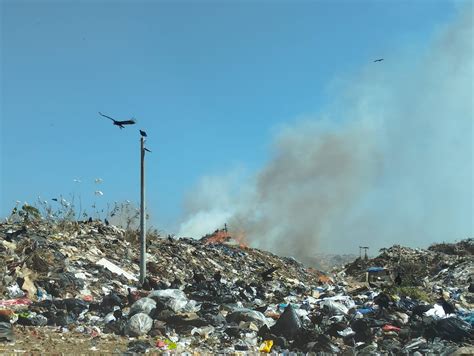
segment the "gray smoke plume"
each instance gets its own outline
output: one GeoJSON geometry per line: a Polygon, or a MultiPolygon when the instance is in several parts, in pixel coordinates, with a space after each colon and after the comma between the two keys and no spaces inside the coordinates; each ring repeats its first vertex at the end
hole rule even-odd
{"type": "Polygon", "coordinates": [[[308,261],[313,254],[323,252],[358,253],[358,245],[370,246],[369,252],[376,253],[379,248],[396,243],[411,246],[425,246],[436,241],[448,241],[473,236],[473,77],[473,20],[468,12],[441,31],[433,42],[420,53],[398,50],[381,63],[371,63],[354,78],[338,86],[336,105],[323,116],[307,118],[281,130],[275,141],[271,159],[255,176],[246,179],[244,184],[235,176],[204,178],[187,200],[188,218],[181,225],[180,235],[199,237],[227,223],[235,233],[244,233],[250,245],[308,261]]]}

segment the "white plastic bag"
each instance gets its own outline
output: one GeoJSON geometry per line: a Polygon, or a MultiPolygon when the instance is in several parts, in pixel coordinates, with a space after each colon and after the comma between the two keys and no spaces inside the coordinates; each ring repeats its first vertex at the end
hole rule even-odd
{"type": "Polygon", "coordinates": [[[133,315],[141,312],[146,314],[149,315],[151,311],[155,308],[156,308],[156,303],[153,299],[145,297],[140,299],[134,303],[131,307],[130,311],[130,315],[133,315]]]}
{"type": "Polygon", "coordinates": [[[138,336],[145,335],[152,329],[153,321],[151,317],[144,313],[139,313],[132,316],[128,322],[126,328],[126,334],[132,336],[138,336]]]}

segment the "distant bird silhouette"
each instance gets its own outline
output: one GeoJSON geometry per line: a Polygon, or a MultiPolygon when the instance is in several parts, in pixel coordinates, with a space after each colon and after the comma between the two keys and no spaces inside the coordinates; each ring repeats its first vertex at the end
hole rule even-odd
{"type": "Polygon", "coordinates": [[[124,127],[124,125],[132,125],[136,123],[137,122],[133,119],[120,121],[112,118],[99,112],[100,115],[109,119],[113,121],[113,124],[121,128],[122,130],[124,127]]]}
{"type": "Polygon", "coordinates": [[[445,300],[444,297],[442,297],[438,299],[438,303],[442,306],[444,311],[447,315],[455,313],[455,309],[454,305],[445,300]]]}
{"type": "Polygon", "coordinates": [[[433,308],[433,306],[429,304],[421,304],[413,307],[412,312],[411,318],[415,317],[416,316],[422,317],[424,313],[433,308]]]}
{"type": "Polygon", "coordinates": [[[384,60],[384,58],[381,58],[374,60],[374,62],[380,62],[384,60]]]}
{"type": "Polygon", "coordinates": [[[109,222],[106,217],[104,220],[105,225],[108,226],[109,226],[110,223],[109,222]]]}
{"type": "Polygon", "coordinates": [[[147,137],[147,135],[145,131],[141,130],[139,130],[139,131],[141,135],[141,136],[146,137],[147,137]]]}
{"type": "Polygon", "coordinates": [[[53,198],[50,200],[57,202],[59,200],[57,198],[53,198]]]}

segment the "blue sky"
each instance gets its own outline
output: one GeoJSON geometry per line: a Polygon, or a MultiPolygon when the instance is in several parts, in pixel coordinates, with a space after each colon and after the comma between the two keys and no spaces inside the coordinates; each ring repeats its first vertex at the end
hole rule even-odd
{"type": "Polygon", "coordinates": [[[268,160],[269,146],[277,128],[302,116],[320,112],[335,100],[329,87],[337,80],[351,75],[380,57],[385,57],[396,48],[406,45],[421,49],[442,26],[455,16],[457,5],[451,1],[224,1],[169,1],[3,1],[1,5],[1,216],[6,216],[17,200],[34,202],[38,196],[48,200],[61,194],[81,196],[83,207],[87,208],[96,201],[101,205],[126,200],[137,202],[139,198],[139,128],[148,131],[148,147],[154,152],[147,157],[148,204],[153,224],[166,229],[176,229],[181,216],[183,199],[203,176],[224,173],[241,166],[248,172],[255,171],[268,160]],[[99,116],[98,110],[116,118],[136,117],[138,125],[121,130],[99,116]],[[93,183],[98,176],[104,180],[100,185],[93,183]],[[97,189],[105,194],[100,197],[93,195],[97,189]]]}

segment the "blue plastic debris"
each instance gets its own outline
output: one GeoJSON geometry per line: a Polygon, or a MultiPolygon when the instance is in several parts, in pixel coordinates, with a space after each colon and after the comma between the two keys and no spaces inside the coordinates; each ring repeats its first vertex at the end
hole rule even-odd
{"type": "Polygon", "coordinates": [[[364,314],[368,314],[374,312],[374,309],[369,307],[367,308],[363,308],[357,309],[358,312],[364,315],[364,314]]]}

